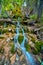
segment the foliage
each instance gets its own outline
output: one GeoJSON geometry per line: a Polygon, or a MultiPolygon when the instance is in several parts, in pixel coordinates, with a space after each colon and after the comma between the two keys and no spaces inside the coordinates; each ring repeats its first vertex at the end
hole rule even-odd
{"type": "Polygon", "coordinates": [[[35,7],[37,0],[29,0],[30,7],[33,7],[31,8],[35,7]]]}
{"type": "Polygon", "coordinates": [[[11,16],[15,16],[16,18],[21,17],[22,17],[22,13],[21,8],[17,5],[15,5],[15,7],[12,11],[12,12],[11,16]]]}
{"type": "Polygon", "coordinates": [[[15,48],[14,44],[10,44],[11,50],[10,50],[13,55],[14,53],[14,46],[15,48]]]}
{"type": "Polygon", "coordinates": [[[37,49],[32,52],[35,54],[39,54],[37,53],[41,52],[41,49],[43,45],[43,42],[42,41],[38,41],[36,42],[35,43],[35,48],[37,49]]]}
{"type": "Polygon", "coordinates": [[[24,35],[19,35],[18,40],[21,45],[22,42],[24,37],[22,36],[24,35]]]}
{"type": "Polygon", "coordinates": [[[28,52],[30,49],[30,45],[28,44],[26,44],[25,47],[28,52]]]}
{"type": "Polygon", "coordinates": [[[42,15],[40,19],[42,25],[43,23],[43,13],[42,11],[42,15]]]}
{"type": "MultiPolygon", "coordinates": [[[[1,3],[1,14],[0,14],[0,17],[7,17],[10,16],[12,10],[13,11],[13,10],[17,10],[15,9],[16,7],[15,5],[19,6],[17,7],[18,9],[17,9],[18,11],[20,12],[21,10],[19,11],[19,8],[21,7],[24,1],[24,0],[10,0],[8,1],[8,0],[2,0],[0,2],[1,3]],[[19,7],[19,8],[18,8],[19,7]]],[[[18,14],[18,15],[20,15],[17,13],[16,15],[18,14]]],[[[13,14],[15,14],[14,12],[13,14]]]]}
{"type": "Polygon", "coordinates": [[[34,15],[30,15],[30,19],[37,20],[37,14],[32,14],[34,15]]]}
{"type": "Polygon", "coordinates": [[[4,45],[2,43],[2,46],[0,48],[0,53],[2,53],[3,55],[4,49],[4,45]]]}
{"type": "Polygon", "coordinates": [[[9,31],[8,30],[7,28],[3,28],[5,29],[0,29],[0,35],[2,33],[3,34],[9,31]]]}

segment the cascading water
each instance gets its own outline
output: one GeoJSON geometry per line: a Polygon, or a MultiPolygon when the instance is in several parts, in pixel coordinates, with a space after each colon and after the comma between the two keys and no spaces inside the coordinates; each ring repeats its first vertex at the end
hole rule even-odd
{"type": "Polygon", "coordinates": [[[25,40],[28,40],[25,35],[23,28],[22,29],[23,34],[24,38],[21,44],[21,46],[18,41],[19,31],[20,25],[18,21],[16,31],[17,34],[14,36],[14,41],[15,49],[16,47],[21,49],[23,54],[25,55],[26,59],[30,64],[27,65],[37,65],[33,57],[30,53],[26,51],[26,49],[24,45],[25,44],[25,40]]]}

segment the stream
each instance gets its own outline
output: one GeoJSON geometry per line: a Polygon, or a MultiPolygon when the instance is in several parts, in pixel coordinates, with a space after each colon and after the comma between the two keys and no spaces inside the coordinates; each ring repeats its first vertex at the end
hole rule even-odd
{"type": "Polygon", "coordinates": [[[14,37],[14,42],[15,48],[20,48],[25,57],[27,61],[28,65],[37,65],[35,60],[31,53],[30,53],[27,51],[26,50],[25,45],[24,47],[25,41],[29,41],[28,40],[24,32],[24,29],[22,27],[22,33],[24,37],[23,42],[22,40],[21,46],[18,41],[19,32],[21,25],[20,27],[20,22],[17,22],[16,33],[16,35],[14,37]]]}

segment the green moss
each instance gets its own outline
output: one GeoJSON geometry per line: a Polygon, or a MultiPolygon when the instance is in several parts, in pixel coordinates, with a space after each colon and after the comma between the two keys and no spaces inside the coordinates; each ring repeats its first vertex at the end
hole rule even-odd
{"type": "Polygon", "coordinates": [[[30,15],[30,19],[36,20],[37,18],[37,14],[32,14],[34,15],[30,15]]]}
{"type": "Polygon", "coordinates": [[[0,29],[0,35],[2,30],[3,29],[0,29]]]}
{"type": "Polygon", "coordinates": [[[37,49],[32,52],[35,54],[39,54],[37,53],[41,52],[41,48],[43,47],[43,42],[42,41],[38,41],[36,42],[35,43],[35,48],[37,49]]]}
{"type": "Polygon", "coordinates": [[[24,35],[19,35],[18,40],[21,45],[22,42],[24,37],[22,36],[24,35]]]}
{"type": "Polygon", "coordinates": [[[2,31],[2,33],[4,33],[8,32],[8,29],[6,28],[5,27],[2,31]]]}
{"type": "Polygon", "coordinates": [[[18,31],[21,33],[22,33],[22,30],[18,31]]]}
{"type": "Polygon", "coordinates": [[[31,38],[31,40],[34,44],[36,40],[35,37],[31,36],[30,36],[31,38]]]}
{"type": "Polygon", "coordinates": [[[30,51],[30,45],[28,44],[26,44],[25,47],[27,51],[30,51]]]}
{"type": "Polygon", "coordinates": [[[36,51],[34,48],[33,54],[35,54],[35,55],[39,53],[37,49],[36,51]]]}
{"type": "Polygon", "coordinates": [[[11,50],[10,50],[13,55],[14,53],[14,44],[10,44],[11,50]]]}

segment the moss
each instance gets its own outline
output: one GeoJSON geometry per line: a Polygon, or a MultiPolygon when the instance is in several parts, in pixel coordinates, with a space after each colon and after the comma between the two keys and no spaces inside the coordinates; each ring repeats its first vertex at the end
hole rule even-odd
{"type": "Polygon", "coordinates": [[[26,44],[25,47],[27,51],[30,51],[30,45],[28,44],[26,44]]]}
{"type": "Polygon", "coordinates": [[[14,44],[10,44],[11,50],[10,50],[13,55],[14,53],[14,44]]]}
{"type": "Polygon", "coordinates": [[[6,28],[5,27],[2,31],[2,33],[4,33],[8,32],[8,29],[6,28]]]}
{"type": "Polygon", "coordinates": [[[35,48],[37,49],[32,52],[35,54],[39,54],[37,53],[41,52],[41,48],[43,47],[43,42],[42,41],[38,41],[36,42],[35,43],[35,48]]]}
{"type": "Polygon", "coordinates": [[[37,18],[37,14],[32,14],[34,15],[30,15],[30,19],[36,20],[37,18]]]}
{"type": "Polygon", "coordinates": [[[31,40],[34,44],[35,42],[35,38],[32,38],[31,40]]]}
{"type": "Polygon", "coordinates": [[[35,55],[39,53],[37,49],[36,51],[34,48],[33,53],[34,55],[35,53],[35,55]]]}
{"type": "Polygon", "coordinates": [[[2,31],[2,30],[1,28],[0,31],[0,35],[2,31]]]}
{"type": "Polygon", "coordinates": [[[21,33],[22,33],[22,30],[18,31],[21,33]]]}
{"type": "Polygon", "coordinates": [[[4,51],[4,46],[3,44],[0,48],[0,53],[2,53],[3,55],[4,51]]]}
{"type": "Polygon", "coordinates": [[[18,40],[21,45],[22,42],[24,37],[22,36],[24,35],[19,35],[18,40]]]}
{"type": "Polygon", "coordinates": [[[40,19],[40,24],[43,25],[43,13],[42,11],[42,15],[40,19]]]}

